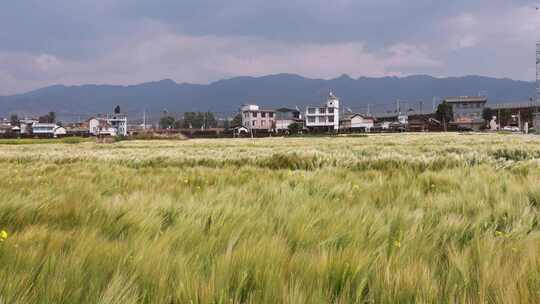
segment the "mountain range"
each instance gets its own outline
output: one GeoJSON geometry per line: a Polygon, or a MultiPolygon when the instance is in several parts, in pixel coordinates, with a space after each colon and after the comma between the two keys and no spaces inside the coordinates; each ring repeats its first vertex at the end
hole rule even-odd
{"type": "Polygon", "coordinates": [[[490,103],[526,101],[535,94],[535,83],[523,81],[477,76],[438,78],[425,75],[374,78],[364,77],[353,79],[346,74],[334,79],[313,79],[291,74],[278,74],[259,77],[239,77],[218,81],[208,84],[177,83],[170,79],[127,86],[111,85],[83,85],[73,86],[55,85],[20,94],[9,96],[0,96],[0,115],[6,116],[12,113],[27,115],[36,115],[53,111],[57,112],[58,117],[89,116],[96,113],[110,112],[115,105],[120,105],[123,111],[131,115],[141,115],[145,110],[149,113],[197,111],[211,111],[223,116],[230,116],[237,111],[240,105],[246,103],[255,103],[265,107],[290,107],[322,104],[331,90],[339,97],[343,106],[358,112],[366,111],[368,103],[372,112],[383,112],[396,107],[396,101],[400,100],[400,106],[416,109],[420,107],[431,108],[434,97],[476,95],[480,92],[487,95],[490,103]]]}

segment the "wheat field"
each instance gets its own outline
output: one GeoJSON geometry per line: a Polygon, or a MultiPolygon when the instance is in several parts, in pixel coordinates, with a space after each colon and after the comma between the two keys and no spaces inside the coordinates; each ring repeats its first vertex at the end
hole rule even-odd
{"type": "Polygon", "coordinates": [[[540,137],[496,134],[399,134],[358,137],[237,139],[170,141],[124,141],[108,145],[75,141],[35,144],[0,141],[0,231],[0,280],[0,303],[540,303],[540,137]]]}

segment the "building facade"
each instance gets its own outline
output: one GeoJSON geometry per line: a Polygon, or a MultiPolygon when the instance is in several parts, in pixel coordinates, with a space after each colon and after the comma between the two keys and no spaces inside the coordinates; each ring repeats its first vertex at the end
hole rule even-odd
{"type": "Polygon", "coordinates": [[[483,111],[487,102],[487,98],[479,96],[463,96],[459,97],[455,97],[445,98],[442,102],[446,102],[452,106],[453,114],[453,121],[450,123],[455,125],[459,128],[460,127],[470,128],[474,130],[479,130],[484,127],[486,123],[483,117],[483,111]]]}
{"type": "Polygon", "coordinates": [[[91,135],[97,136],[101,135],[118,136],[127,136],[127,125],[128,127],[127,115],[123,114],[106,114],[104,115],[100,115],[97,117],[93,117],[88,120],[88,128],[91,135]]]}
{"type": "Polygon", "coordinates": [[[56,127],[57,129],[57,125],[53,123],[34,123],[32,126],[32,133],[33,135],[42,136],[54,136],[54,131],[56,127]]]}
{"type": "Polygon", "coordinates": [[[269,109],[263,109],[256,105],[251,104],[247,105],[242,105],[240,109],[240,113],[242,118],[242,126],[243,126],[250,130],[265,130],[272,131],[276,129],[275,120],[275,110],[269,109]]]}
{"type": "Polygon", "coordinates": [[[22,119],[19,121],[20,133],[20,134],[27,135],[31,135],[32,133],[32,128],[34,124],[38,123],[40,122],[36,119],[22,119]]]}
{"type": "Polygon", "coordinates": [[[41,137],[52,137],[65,136],[66,134],[66,129],[53,123],[36,123],[32,124],[32,135],[33,135],[41,137]]]}
{"type": "Polygon", "coordinates": [[[298,123],[303,125],[303,122],[300,111],[295,109],[282,108],[275,110],[275,124],[277,132],[284,131],[288,130],[290,125],[294,123],[298,123]]]}
{"type": "Polygon", "coordinates": [[[344,116],[340,123],[340,129],[342,129],[359,132],[370,132],[373,127],[374,127],[375,123],[375,118],[365,115],[357,114],[349,114],[344,116]]]}
{"type": "Polygon", "coordinates": [[[331,92],[325,105],[319,106],[307,106],[305,113],[305,126],[310,129],[314,130],[316,129],[320,130],[335,131],[339,131],[339,99],[331,92]]]}

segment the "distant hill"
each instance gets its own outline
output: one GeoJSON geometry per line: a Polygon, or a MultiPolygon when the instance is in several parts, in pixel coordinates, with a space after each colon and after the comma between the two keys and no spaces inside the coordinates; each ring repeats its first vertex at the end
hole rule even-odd
{"type": "Polygon", "coordinates": [[[403,107],[419,108],[421,99],[425,108],[431,108],[433,97],[475,95],[483,91],[488,94],[490,103],[524,101],[535,94],[535,82],[528,82],[477,76],[439,78],[423,75],[396,77],[371,78],[365,77],[354,79],[346,75],[331,80],[305,78],[297,75],[286,74],[258,77],[240,77],[223,80],[204,85],[183,83],[179,84],[170,79],[128,86],[104,85],[90,85],[70,86],[56,85],[17,95],[0,97],[0,114],[5,116],[10,113],[29,114],[37,114],[56,111],[60,117],[77,116],[87,116],[95,113],[111,111],[116,104],[120,105],[123,111],[133,115],[140,115],[145,108],[148,112],[159,113],[165,109],[173,113],[188,111],[212,111],[224,115],[232,115],[242,103],[252,102],[266,107],[289,106],[289,107],[323,103],[329,91],[333,91],[341,100],[343,105],[356,111],[364,111],[370,103],[372,111],[377,112],[393,109],[397,99],[401,100],[403,107]]]}

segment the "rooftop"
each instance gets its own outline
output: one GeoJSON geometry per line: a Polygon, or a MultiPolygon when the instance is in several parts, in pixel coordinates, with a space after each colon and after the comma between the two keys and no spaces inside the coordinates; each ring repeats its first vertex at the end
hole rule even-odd
{"type": "Polygon", "coordinates": [[[476,102],[487,102],[487,97],[479,96],[460,96],[458,97],[450,97],[444,98],[444,102],[445,101],[449,103],[457,103],[476,102]]]}
{"type": "Polygon", "coordinates": [[[295,109],[288,108],[282,107],[284,108],[279,108],[274,111],[281,112],[299,112],[299,110],[295,109]]]}
{"type": "Polygon", "coordinates": [[[353,117],[360,116],[366,119],[374,119],[375,117],[371,115],[356,113],[346,113],[345,115],[344,113],[342,120],[349,120],[353,118],[353,117]]]}

